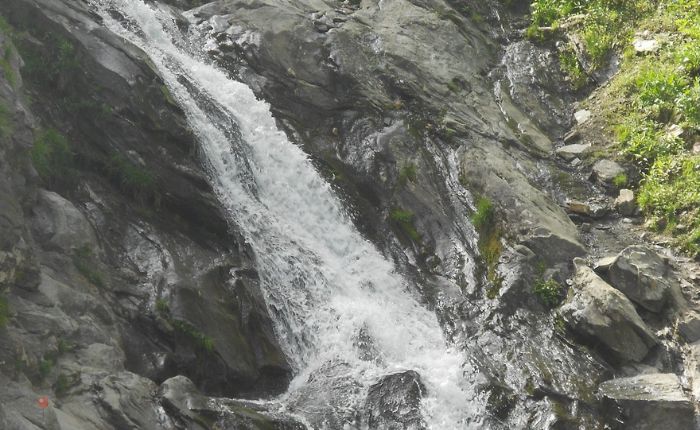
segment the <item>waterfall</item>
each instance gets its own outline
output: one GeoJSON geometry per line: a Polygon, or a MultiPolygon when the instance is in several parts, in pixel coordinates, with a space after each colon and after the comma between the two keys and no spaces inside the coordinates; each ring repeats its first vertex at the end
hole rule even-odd
{"type": "Polygon", "coordinates": [[[275,324],[276,335],[291,361],[296,375],[290,386],[288,396],[303,388],[312,374],[330,363],[342,363],[347,376],[364,388],[364,392],[349,394],[348,407],[363,401],[367,388],[382,376],[401,370],[417,370],[428,390],[422,401],[422,412],[430,429],[458,429],[475,427],[476,397],[463,374],[473,371],[462,353],[448,346],[435,314],[419,303],[408,283],[368,240],[362,237],[331,188],[316,171],[305,153],[278,130],[268,104],[256,98],[252,90],[213,65],[182,36],[167,8],[140,0],[91,0],[109,29],[142,49],[157,68],[174,98],[183,109],[198,139],[213,187],[231,219],[254,251],[264,296],[275,324]]]}

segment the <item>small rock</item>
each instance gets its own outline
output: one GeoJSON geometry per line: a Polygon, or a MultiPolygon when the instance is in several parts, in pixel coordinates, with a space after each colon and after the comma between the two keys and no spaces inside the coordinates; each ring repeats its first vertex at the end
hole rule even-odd
{"type": "Polygon", "coordinates": [[[621,174],[624,174],[625,172],[624,168],[614,161],[606,159],[603,159],[596,162],[593,167],[593,177],[599,182],[603,184],[608,184],[612,182],[614,178],[621,174]]]}
{"type": "Polygon", "coordinates": [[[615,201],[614,204],[618,212],[619,213],[624,216],[633,216],[636,210],[635,197],[633,191],[628,189],[621,189],[618,196],[615,201]]]}
{"type": "Polygon", "coordinates": [[[590,119],[591,115],[592,115],[590,111],[583,109],[585,110],[580,110],[574,113],[574,117],[578,124],[583,124],[590,119]]]}
{"type": "Polygon", "coordinates": [[[645,324],[637,313],[632,303],[619,291],[608,284],[591,269],[581,263],[581,260],[575,260],[576,271],[573,281],[573,285],[564,304],[560,309],[560,313],[571,330],[599,345],[604,346],[605,352],[611,352],[615,360],[640,362],[646,356],[649,350],[656,342],[654,335],[645,324]]]}
{"type": "Polygon", "coordinates": [[[658,51],[660,45],[658,41],[654,39],[635,39],[633,42],[633,46],[637,54],[643,54],[652,53],[658,51]]]}
{"type": "Polygon", "coordinates": [[[570,144],[557,149],[556,154],[565,160],[570,161],[589,152],[591,148],[591,144],[570,144]]]}
{"type": "Polygon", "coordinates": [[[577,200],[567,200],[565,203],[567,212],[576,214],[585,215],[590,215],[590,207],[587,203],[581,202],[577,200]]]}
{"type": "Polygon", "coordinates": [[[684,132],[683,128],[680,125],[674,124],[668,128],[667,135],[672,138],[678,138],[682,136],[684,132]]]}
{"type": "Polygon", "coordinates": [[[609,271],[609,281],[614,287],[622,292],[634,302],[653,312],[660,312],[667,302],[672,290],[680,288],[677,278],[667,261],[647,246],[635,245],[624,249],[616,258],[609,271]]]}
{"type": "Polygon", "coordinates": [[[694,143],[692,150],[693,153],[696,154],[700,154],[700,141],[697,141],[699,142],[694,143]]]}
{"type": "Polygon", "coordinates": [[[581,164],[582,161],[578,158],[575,158],[570,162],[571,166],[576,167],[581,164]]]}
{"type": "Polygon", "coordinates": [[[587,233],[591,231],[592,227],[593,226],[589,223],[585,223],[585,222],[581,224],[581,229],[582,231],[587,233]]]}
{"type": "Polygon", "coordinates": [[[674,374],[666,374],[654,373],[630,377],[613,379],[602,383],[599,387],[600,394],[608,401],[620,408],[624,415],[625,428],[640,430],[682,430],[695,428],[694,421],[694,409],[693,404],[684,393],[679,378],[674,374]]]}
{"type": "Polygon", "coordinates": [[[578,130],[572,130],[565,134],[563,138],[563,142],[566,144],[570,144],[572,142],[576,140],[580,137],[580,134],[578,130]]]}

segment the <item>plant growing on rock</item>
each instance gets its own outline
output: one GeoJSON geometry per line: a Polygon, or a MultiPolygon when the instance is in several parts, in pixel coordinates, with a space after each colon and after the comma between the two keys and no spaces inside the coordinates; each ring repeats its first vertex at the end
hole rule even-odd
{"type": "Polygon", "coordinates": [[[9,321],[10,315],[10,311],[9,304],[7,298],[4,293],[0,295],[0,328],[5,327],[9,321]]]}
{"type": "Polygon", "coordinates": [[[503,279],[497,272],[498,264],[502,250],[501,239],[502,235],[502,231],[498,222],[496,212],[493,204],[487,197],[480,197],[476,203],[476,211],[472,215],[471,220],[479,236],[478,244],[480,253],[484,263],[486,271],[486,276],[491,285],[487,292],[487,296],[492,299],[496,298],[501,286],[503,279]]]}
{"type": "Polygon", "coordinates": [[[394,222],[400,229],[404,233],[414,242],[418,243],[421,241],[421,237],[415,227],[414,222],[414,216],[413,212],[399,208],[394,208],[390,213],[390,220],[394,222]]]}
{"type": "Polygon", "coordinates": [[[561,296],[562,286],[556,280],[549,278],[551,279],[545,280],[541,279],[537,280],[533,288],[534,293],[544,305],[552,307],[559,303],[561,296]]]}
{"type": "Polygon", "coordinates": [[[48,187],[66,186],[72,184],[75,179],[74,162],[74,156],[67,139],[55,129],[49,129],[39,135],[35,141],[30,154],[34,166],[42,179],[48,187]]]}
{"type": "Polygon", "coordinates": [[[105,284],[102,274],[95,268],[93,253],[89,247],[84,246],[75,250],[73,256],[73,261],[74,265],[80,274],[84,276],[89,282],[97,287],[103,288],[105,284]]]}

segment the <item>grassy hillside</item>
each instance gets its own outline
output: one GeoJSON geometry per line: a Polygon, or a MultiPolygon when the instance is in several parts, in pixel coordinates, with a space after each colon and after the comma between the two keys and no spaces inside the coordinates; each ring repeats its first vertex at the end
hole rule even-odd
{"type": "Polygon", "coordinates": [[[576,90],[590,85],[592,76],[607,64],[613,53],[621,56],[620,71],[600,91],[598,99],[605,101],[594,106],[605,119],[606,130],[613,142],[616,156],[624,158],[638,169],[641,179],[637,185],[638,202],[647,217],[649,226],[675,236],[679,245],[690,254],[700,255],[700,6],[697,0],[538,0],[531,3],[532,21],[527,36],[536,41],[560,40],[559,49],[561,67],[567,74],[576,90]],[[655,46],[646,53],[636,52],[632,44],[635,40],[645,40],[655,46]]]}

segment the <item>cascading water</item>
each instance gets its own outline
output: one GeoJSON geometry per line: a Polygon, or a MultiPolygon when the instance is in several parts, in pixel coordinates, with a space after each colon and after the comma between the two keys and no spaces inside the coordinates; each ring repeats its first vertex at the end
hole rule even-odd
{"type": "Polygon", "coordinates": [[[472,372],[461,353],[448,347],[435,315],[420,304],[409,290],[409,286],[374,246],[359,234],[330,187],[317,173],[305,154],[278,129],[266,103],[256,99],[252,90],[209,63],[187,45],[168,10],[141,0],[93,0],[95,7],[111,30],[144,50],[158,69],[172,94],[184,110],[199,140],[214,188],[234,223],[239,227],[255,253],[264,294],[276,326],[276,333],[296,372],[296,376],[282,402],[304,387],[310,377],[325,366],[340,364],[344,375],[365,388],[364,392],[347,394],[344,407],[354,408],[364,399],[366,388],[382,376],[401,370],[417,370],[428,391],[422,401],[423,414],[430,429],[472,428],[477,426],[477,398],[466,382],[465,372],[472,372]]]}

